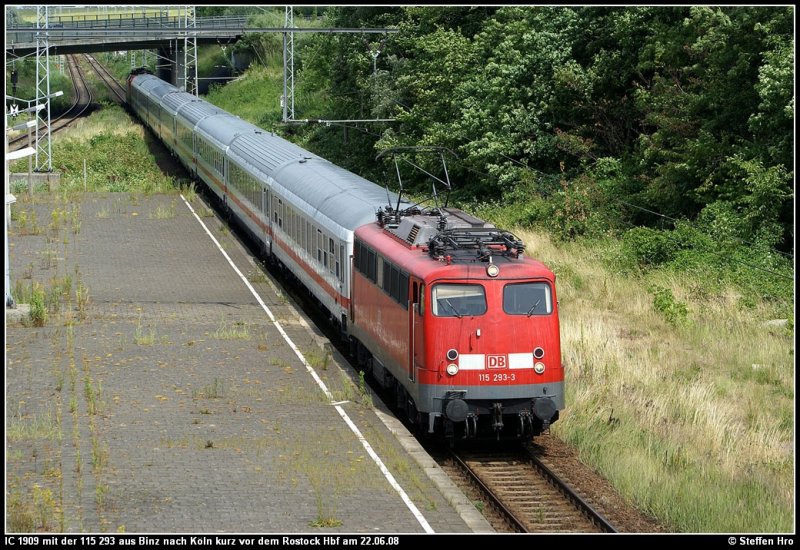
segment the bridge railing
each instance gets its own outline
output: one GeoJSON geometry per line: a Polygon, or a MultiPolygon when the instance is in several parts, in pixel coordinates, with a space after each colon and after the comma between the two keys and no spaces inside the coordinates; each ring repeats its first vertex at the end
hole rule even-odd
{"type": "MultiPolygon", "coordinates": [[[[72,42],[76,41],[76,35],[68,33],[72,30],[89,30],[98,31],[107,30],[111,33],[121,30],[134,30],[184,28],[185,24],[185,18],[179,16],[149,17],[119,17],[103,19],[69,19],[74,16],[60,16],[55,22],[51,21],[48,25],[48,39],[50,43],[57,43],[67,40],[72,42]]],[[[196,18],[195,23],[197,29],[210,29],[231,30],[244,28],[247,23],[247,17],[230,17],[216,16],[196,18]]],[[[36,29],[32,23],[22,23],[6,29],[6,41],[7,47],[17,45],[28,45],[36,42],[36,29]]],[[[94,34],[81,39],[88,41],[94,39],[105,40],[110,36],[94,34]]]]}

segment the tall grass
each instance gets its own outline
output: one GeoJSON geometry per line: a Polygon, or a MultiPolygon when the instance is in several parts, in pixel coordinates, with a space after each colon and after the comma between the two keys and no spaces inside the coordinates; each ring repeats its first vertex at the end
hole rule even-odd
{"type": "MultiPolygon", "coordinates": [[[[53,168],[62,173],[61,188],[63,192],[84,191],[84,160],[86,160],[86,190],[95,191],[159,193],[175,191],[181,183],[173,177],[165,174],[159,167],[157,163],[169,154],[164,149],[149,142],[156,139],[145,132],[142,126],[135,124],[120,106],[107,106],[85,119],[80,120],[53,142],[53,168]]],[[[12,171],[27,171],[27,161],[17,161],[12,167],[12,171]]]]}
{"type": "Polygon", "coordinates": [[[602,472],[628,498],[679,532],[786,532],[792,529],[794,497],[793,457],[794,353],[792,334],[785,328],[770,329],[763,325],[780,307],[763,302],[748,310],[741,307],[734,288],[707,294],[703,279],[659,270],[638,276],[616,272],[613,261],[619,245],[616,241],[553,244],[546,235],[519,229],[529,253],[547,263],[557,275],[568,408],[552,431],[577,447],[582,459],[602,472]],[[654,286],[670,290],[670,299],[687,307],[686,322],[673,323],[649,290],[654,286]]]}

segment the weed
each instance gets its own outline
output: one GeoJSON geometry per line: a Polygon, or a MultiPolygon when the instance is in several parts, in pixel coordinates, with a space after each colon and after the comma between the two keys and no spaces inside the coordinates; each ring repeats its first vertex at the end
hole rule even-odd
{"type": "Polygon", "coordinates": [[[214,338],[227,340],[236,339],[244,339],[248,340],[252,337],[247,323],[239,321],[235,322],[233,325],[229,325],[222,319],[218,328],[214,334],[214,338]]]}
{"type": "Polygon", "coordinates": [[[71,230],[73,234],[78,234],[81,228],[80,213],[80,207],[74,204],[70,213],[70,218],[71,230]]]}
{"type": "Polygon", "coordinates": [[[21,280],[17,280],[15,283],[13,294],[17,303],[30,303],[31,292],[32,290],[32,285],[25,285],[21,280]]]}
{"type": "MultiPolygon", "coordinates": [[[[213,383],[205,386],[199,390],[193,390],[192,395],[194,399],[200,398],[215,399],[223,397],[224,391],[224,382],[216,378],[215,377],[213,383]]],[[[209,413],[201,411],[202,414],[207,414],[209,413]]]]}
{"type": "Polygon", "coordinates": [[[52,269],[57,263],[57,251],[53,249],[48,247],[45,251],[40,253],[41,257],[40,262],[40,268],[44,270],[52,269]]]}
{"type": "Polygon", "coordinates": [[[16,490],[9,495],[7,503],[7,524],[9,532],[18,533],[29,533],[34,531],[35,525],[35,518],[34,513],[29,503],[25,502],[20,492],[16,490]]]}
{"type": "Polygon", "coordinates": [[[319,528],[329,528],[341,526],[343,523],[342,521],[334,517],[321,517],[319,516],[314,520],[308,523],[310,527],[319,528]]]}
{"type": "Polygon", "coordinates": [[[96,415],[99,411],[100,406],[99,402],[99,398],[101,394],[102,388],[99,384],[96,390],[94,387],[91,379],[88,375],[84,377],[84,392],[87,403],[88,413],[90,415],[96,415]]]}
{"type": "Polygon", "coordinates": [[[50,313],[56,313],[60,310],[62,293],[60,288],[58,284],[52,286],[46,291],[44,300],[45,306],[50,313]]]}
{"type": "Polygon", "coordinates": [[[18,412],[16,416],[9,418],[8,423],[6,436],[9,442],[31,439],[57,439],[61,436],[57,425],[49,411],[41,414],[35,414],[29,419],[18,412]]]}
{"type": "Polygon", "coordinates": [[[195,184],[194,182],[190,182],[189,185],[182,184],[180,187],[180,192],[189,203],[194,203],[197,196],[195,184]]]}
{"type": "Polygon", "coordinates": [[[106,465],[108,458],[108,449],[101,444],[95,436],[92,436],[92,466],[94,471],[96,472],[102,469],[106,465]]]}
{"type": "Polygon", "coordinates": [[[365,375],[364,371],[359,371],[359,380],[358,389],[360,397],[360,402],[361,404],[371,408],[373,405],[372,396],[368,386],[365,380],[365,375]]]}
{"type": "Polygon", "coordinates": [[[75,291],[76,307],[82,319],[85,316],[90,297],[89,294],[88,289],[82,282],[78,282],[75,291]]]}
{"type": "Polygon", "coordinates": [[[317,351],[312,350],[306,352],[303,354],[306,360],[311,367],[315,368],[322,368],[323,364],[323,359],[317,351]]]}
{"type": "Polygon", "coordinates": [[[479,501],[473,501],[473,504],[478,511],[482,513],[484,513],[483,512],[485,508],[485,503],[482,501],[477,500],[479,501]]]}
{"type": "Polygon", "coordinates": [[[30,320],[33,326],[42,327],[46,323],[47,317],[47,310],[45,302],[45,294],[44,290],[40,284],[34,283],[31,289],[30,300],[30,320]]]}
{"type": "Polygon", "coordinates": [[[141,316],[136,328],[134,338],[134,342],[139,345],[144,345],[149,346],[154,344],[156,340],[156,327],[149,327],[149,331],[147,333],[143,328],[141,322],[141,316]]]}
{"type": "Polygon", "coordinates": [[[98,483],[95,488],[95,500],[96,504],[99,509],[103,509],[105,505],[106,500],[106,496],[109,490],[108,486],[98,483]]]}
{"type": "Polygon", "coordinates": [[[96,216],[97,218],[102,219],[107,219],[110,217],[110,213],[108,208],[107,206],[103,206],[100,210],[97,211],[96,216]]]}
{"type": "Polygon", "coordinates": [[[63,387],[64,377],[64,376],[63,372],[59,369],[54,372],[56,379],[56,383],[55,388],[57,392],[61,392],[63,387]]]}
{"type": "Polygon", "coordinates": [[[41,488],[38,484],[34,484],[33,489],[33,497],[35,516],[38,521],[38,526],[40,529],[47,530],[49,522],[56,508],[56,504],[51,490],[46,488],[41,488]]]}
{"type": "Polygon", "coordinates": [[[151,219],[170,219],[175,217],[176,214],[175,203],[174,200],[169,206],[161,205],[157,206],[156,210],[147,216],[151,219]]]}
{"type": "Polygon", "coordinates": [[[253,283],[266,283],[268,279],[262,270],[256,267],[252,270],[248,272],[247,277],[248,280],[253,283]]]}

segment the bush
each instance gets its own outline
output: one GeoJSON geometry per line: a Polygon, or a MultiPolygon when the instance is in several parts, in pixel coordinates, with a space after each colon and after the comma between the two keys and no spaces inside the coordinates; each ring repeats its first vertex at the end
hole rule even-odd
{"type": "Polygon", "coordinates": [[[686,305],[675,298],[671,290],[657,285],[653,285],[648,288],[648,292],[654,295],[653,304],[655,310],[662,314],[669,323],[675,326],[685,324],[688,320],[688,309],[686,305]]]}
{"type": "Polygon", "coordinates": [[[623,237],[623,254],[642,267],[653,267],[662,265],[674,259],[680,247],[677,241],[667,236],[664,232],[648,228],[634,228],[625,233],[623,237]]]}

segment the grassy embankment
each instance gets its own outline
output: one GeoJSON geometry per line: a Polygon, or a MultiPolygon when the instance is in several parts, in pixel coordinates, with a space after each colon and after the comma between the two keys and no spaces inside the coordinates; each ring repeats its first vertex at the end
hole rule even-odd
{"type": "MultiPolygon", "coordinates": [[[[153,193],[175,191],[183,183],[164,173],[157,165],[169,155],[159,144],[119,106],[106,105],[103,109],[80,121],[53,140],[53,169],[61,173],[61,191],[65,193],[85,191],[135,192],[153,193]],[[86,160],[87,174],[84,188],[84,160],[86,160]]],[[[12,172],[27,172],[27,160],[23,159],[11,165],[12,172]]]]}
{"type": "Polygon", "coordinates": [[[606,476],[626,497],[679,532],[786,532],[791,530],[794,504],[793,444],[794,428],[794,348],[791,328],[763,325],[777,313],[774,304],[762,302],[743,309],[738,291],[731,286],[716,294],[706,293],[706,282],[699,277],[662,270],[635,275],[613,268],[621,249],[618,241],[555,243],[544,233],[520,230],[531,255],[544,260],[557,274],[561,316],[563,361],[566,370],[567,410],[552,431],[576,447],[582,459],[606,476]],[[655,286],[672,291],[671,306],[686,308],[686,315],[677,321],[666,304],[647,290],[655,286]]]}

